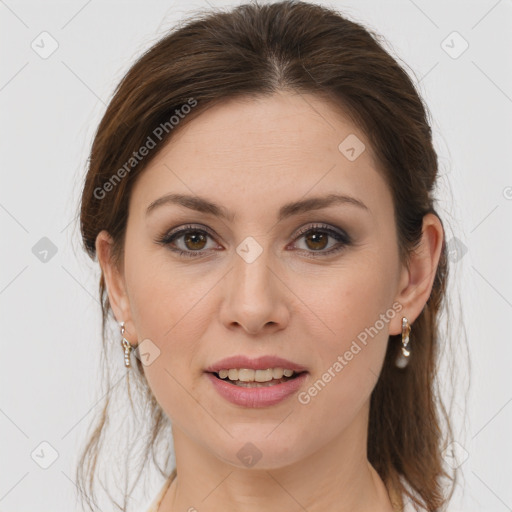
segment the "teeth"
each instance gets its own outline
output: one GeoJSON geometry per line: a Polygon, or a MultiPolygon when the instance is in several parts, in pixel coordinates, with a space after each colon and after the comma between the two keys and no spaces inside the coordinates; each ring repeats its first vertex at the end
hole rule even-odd
{"type": "Polygon", "coordinates": [[[218,372],[221,379],[229,378],[231,381],[254,382],[267,382],[276,379],[280,379],[284,377],[290,377],[295,373],[293,370],[280,368],[271,368],[263,370],[243,369],[223,369],[218,372]]]}

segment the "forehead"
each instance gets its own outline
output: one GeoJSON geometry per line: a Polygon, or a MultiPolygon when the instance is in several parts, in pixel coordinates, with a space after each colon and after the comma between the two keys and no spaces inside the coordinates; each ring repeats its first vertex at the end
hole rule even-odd
{"type": "Polygon", "coordinates": [[[295,200],[308,194],[316,196],[336,192],[363,198],[369,208],[390,207],[391,197],[377,166],[367,137],[349,118],[331,104],[314,95],[293,93],[281,93],[257,98],[231,99],[206,110],[194,119],[180,127],[167,144],[140,176],[133,191],[133,198],[139,207],[146,206],[164,193],[177,192],[207,196],[219,202],[242,206],[248,213],[252,205],[268,208],[270,202],[275,202],[277,207],[288,200],[295,200]]]}
{"type": "Polygon", "coordinates": [[[351,135],[365,142],[365,152],[366,160],[373,160],[372,148],[366,142],[366,136],[342,111],[319,97],[310,94],[281,92],[268,96],[234,98],[207,109],[177,132],[169,142],[166,149],[175,156],[184,152],[200,158],[209,156],[203,150],[202,144],[229,163],[230,155],[235,160],[241,157],[252,158],[258,162],[260,156],[299,161],[305,156],[333,155],[337,157],[340,152],[339,145],[345,138],[351,135]]]}

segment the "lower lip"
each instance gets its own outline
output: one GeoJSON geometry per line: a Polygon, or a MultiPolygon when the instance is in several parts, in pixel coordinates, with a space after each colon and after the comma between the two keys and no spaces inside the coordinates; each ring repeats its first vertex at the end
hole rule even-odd
{"type": "Polygon", "coordinates": [[[279,403],[297,392],[306,379],[307,372],[303,372],[293,379],[272,386],[251,388],[238,386],[224,381],[218,378],[212,373],[206,374],[212,383],[217,392],[225,399],[234,404],[249,408],[268,407],[279,403]]]}

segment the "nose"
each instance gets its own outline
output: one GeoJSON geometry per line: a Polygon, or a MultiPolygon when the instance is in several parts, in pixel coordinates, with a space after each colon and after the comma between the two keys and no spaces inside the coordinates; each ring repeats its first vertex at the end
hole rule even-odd
{"type": "Polygon", "coordinates": [[[224,298],[220,310],[221,322],[229,329],[242,328],[246,333],[254,335],[261,333],[268,334],[284,329],[288,324],[290,316],[289,306],[289,299],[290,291],[284,283],[283,276],[279,275],[279,268],[272,259],[268,249],[264,249],[262,253],[252,262],[248,262],[237,253],[233,256],[233,268],[226,276],[224,282],[224,298]]]}

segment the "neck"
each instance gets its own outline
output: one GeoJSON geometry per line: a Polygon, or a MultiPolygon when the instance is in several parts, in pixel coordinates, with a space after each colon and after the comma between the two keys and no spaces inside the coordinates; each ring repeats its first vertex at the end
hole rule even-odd
{"type": "MultiPolygon", "coordinates": [[[[366,430],[359,425],[353,425],[341,436],[324,445],[321,449],[288,465],[270,469],[243,468],[224,462],[200,445],[196,443],[181,430],[173,426],[173,433],[176,461],[177,475],[163,498],[158,512],[175,512],[179,510],[203,510],[209,512],[224,512],[229,509],[241,512],[279,512],[293,508],[317,512],[393,512],[393,507],[385,485],[366,457],[366,430]]],[[[400,497],[395,493],[391,496],[397,510],[401,501],[400,497]]]]}

